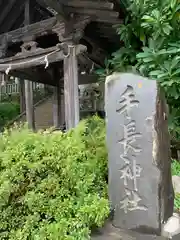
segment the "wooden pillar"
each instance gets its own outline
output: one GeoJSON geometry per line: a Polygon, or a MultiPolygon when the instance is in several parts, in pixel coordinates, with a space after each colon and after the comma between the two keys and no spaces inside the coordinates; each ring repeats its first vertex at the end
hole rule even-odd
{"type": "Polygon", "coordinates": [[[72,128],[76,127],[79,122],[79,103],[78,84],[78,69],[77,64],[76,47],[72,45],[68,45],[67,48],[67,53],[64,58],[64,88],[65,108],[65,115],[66,129],[68,130],[72,128]]]}
{"type": "MultiPolygon", "coordinates": [[[[35,131],[35,116],[34,112],[33,97],[33,82],[29,81],[30,80],[25,80],[25,95],[26,113],[26,121],[27,119],[29,129],[35,131]]],[[[32,2],[33,1],[27,0],[25,1],[24,18],[24,24],[25,26],[30,24],[31,22],[32,7],[30,6],[32,2]]]]}
{"type": "Polygon", "coordinates": [[[53,119],[54,127],[56,128],[60,128],[62,124],[61,119],[61,94],[59,85],[54,87],[53,102],[53,119]]]}
{"type": "Polygon", "coordinates": [[[22,113],[26,110],[25,99],[25,88],[24,79],[20,79],[19,84],[20,99],[20,112],[22,113]]]}
{"type": "Polygon", "coordinates": [[[31,130],[35,131],[35,117],[34,113],[33,96],[33,82],[29,81],[30,80],[25,80],[25,96],[26,112],[26,121],[27,119],[29,129],[33,129],[31,130]]]}

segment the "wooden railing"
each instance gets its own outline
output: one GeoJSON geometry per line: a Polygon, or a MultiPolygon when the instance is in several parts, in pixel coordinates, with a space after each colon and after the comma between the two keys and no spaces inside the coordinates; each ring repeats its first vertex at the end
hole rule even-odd
{"type": "MultiPolygon", "coordinates": [[[[2,86],[0,86],[0,100],[2,100],[2,98],[6,95],[8,95],[19,94],[20,90],[19,85],[19,83],[14,83],[12,84],[6,84],[2,86]]],[[[34,82],[33,85],[33,89],[35,90],[39,89],[43,90],[44,88],[44,84],[42,84],[34,82]]]]}

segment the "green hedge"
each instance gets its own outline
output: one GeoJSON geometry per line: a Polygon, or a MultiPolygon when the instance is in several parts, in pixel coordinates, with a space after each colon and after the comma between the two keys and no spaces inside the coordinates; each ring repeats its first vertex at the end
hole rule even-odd
{"type": "MultiPolygon", "coordinates": [[[[172,171],[172,175],[175,175],[180,176],[180,162],[175,160],[172,160],[172,166],[171,164],[172,171]]],[[[176,193],[175,195],[174,204],[174,208],[179,211],[180,211],[180,193],[176,193]]]]}
{"type": "Polygon", "coordinates": [[[26,129],[17,129],[10,132],[5,132],[2,138],[0,138],[0,239],[19,240],[82,240],[89,239],[91,229],[97,226],[101,226],[106,218],[109,214],[109,207],[107,195],[107,152],[105,146],[105,132],[104,121],[95,117],[90,119],[82,121],[77,128],[66,133],[34,133],[30,132],[26,129]]]}
{"type": "Polygon", "coordinates": [[[11,103],[5,102],[7,103],[3,102],[5,103],[0,103],[0,128],[4,126],[6,123],[14,118],[18,115],[20,114],[20,105],[17,103],[11,103]]]}

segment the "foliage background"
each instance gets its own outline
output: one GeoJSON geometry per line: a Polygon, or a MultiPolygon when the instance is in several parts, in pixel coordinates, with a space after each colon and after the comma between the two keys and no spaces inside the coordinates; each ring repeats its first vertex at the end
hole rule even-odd
{"type": "Polygon", "coordinates": [[[20,106],[19,104],[14,102],[15,103],[11,102],[1,102],[0,105],[0,129],[9,121],[16,117],[19,113],[20,115],[20,106]]]}
{"type": "Polygon", "coordinates": [[[129,71],[141,74],[141,75],[158,81],[161,85],[164,88],[169,106],[170,114],[169,125],[172,138],[179,141],[180,139],[180,109],[179,105],[180,99],[180,36],[179,32],[180,30],[180,0],[122,0],[126,17],[123,24],[115,26],[120,39],[120,47],[117,51],[113,53],[111,58],[105,61],[105,68],[97,70],[97,73],[103,80],[105,76],[114,72],[125,72],[129,71]]]}

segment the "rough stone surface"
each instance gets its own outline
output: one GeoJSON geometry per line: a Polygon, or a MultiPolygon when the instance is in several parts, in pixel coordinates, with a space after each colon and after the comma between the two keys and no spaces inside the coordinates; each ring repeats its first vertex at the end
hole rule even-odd
{"type": "Polygon", "coordinates": [[[111,206],[114,210],[113,225],[119,228],[135,230],[135,231],[148,234],[155,234],[160,235],[161,231],[161,224],[164,220],[166,222],[173,212],[173,204],[174,194],[172,184],[170,150],[170,144],[167,119],[167,107],[162,89],[160,90],[155,81],[149,80],[133,74],[113,74],[106,79],[105,90],[105,102],[107,125],[107,143],[109,155],[109,194],[111,206]]]}
{"type": "Polygon", "coordinates": [[[172,237],[176,237],[175,236],[180,234],[180,214],[176,212],[177,213],[173,213],[173,217],[172,215],[164,225],[163,223],[162,231],[161,235],[165,237],[167,237],[171,239],[172,237]]]}
{"type": "Polygon", "coordinates": [[[180,193],[180,176],[175,176],[177,175],[173,176],[172,175],[172,180],[175,193],[180,193]]]}
{"type": "MultiPolygon", "coordinates": [[[[99,232],[95,234],[93,234],[92,238],[91,236],[91,240],[137,240],[165,240],[168,239],[160,236],[142,234],[135,232],[127,230],[118,229],[112,226],[111,222],[107,222],[103,228],[99,230],[99,232]]],[[[173,240],[177,240],[175,239],[173,238],[173,240]]]]}

